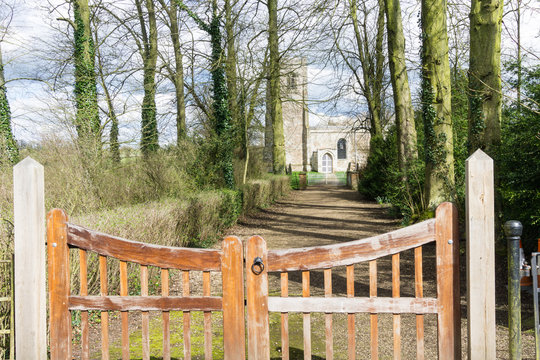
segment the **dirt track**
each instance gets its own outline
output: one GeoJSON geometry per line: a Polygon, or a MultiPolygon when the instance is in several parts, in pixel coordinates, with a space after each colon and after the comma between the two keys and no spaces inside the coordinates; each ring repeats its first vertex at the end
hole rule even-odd
{"type": "Polygon", "coordinates": [[[358,192],[352,191],[342,187],[328,186],[309,187],[306,191],[296,191],[288,198],[278,202],[273,206],[240,221],[238,225],[231,229],[228,234],[238,236],[244,241],[252,235],[260,235],[266,240],[268,249],[324,245],[355,240],[389,231],[398,227],[399,222],[388,216],[386,208],[373,203],[360,201],[358,192]]]}

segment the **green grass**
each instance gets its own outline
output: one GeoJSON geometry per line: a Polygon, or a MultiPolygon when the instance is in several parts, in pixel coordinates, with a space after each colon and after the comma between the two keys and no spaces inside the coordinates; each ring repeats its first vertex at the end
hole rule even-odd
{"type": "MultiPolygon", "coordinates": [[[[184,357],[183,334],[183,312],[175,311],[170,312],[170,342],[171,358],[176,359],[180,359],[184,357]]],[[[191,350],[193,359],[204,359],[204,325],[202,312],[191,312],[191,350]]],[[[153,316],[150,322],[150,354],[151,358],[162,358],[163,339],[162,320],[161,316],[153,316]]],[[[212,312],[212,357],[215,359],[223,359],[223,345],[222,312],[212,312]]],[[[130,358],[142,359],[142,334],[140,329],[130,333],[130,358]]],[[[110,347],[110,359],[122,359],[122,347],[120,341],[113,343],[110,347]]],[[[131,316],[141,316],[139,314],[131,316]]]]}

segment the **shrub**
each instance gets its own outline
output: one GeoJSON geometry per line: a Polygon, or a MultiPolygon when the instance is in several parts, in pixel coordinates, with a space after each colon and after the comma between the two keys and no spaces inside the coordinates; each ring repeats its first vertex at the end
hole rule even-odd
{"type": "Polygon", "coordinates": [[[242,193],[243,209],[244,213],[248,213],[256,209],[266,207],[281,197],[287,194],[290,190],[290,181],[288,176],[276,176],[272,175],[266,179],[255,180],[249,181],[241,187],[242,193]]]}
{"type": "Polygon", "coordinates": [[[540,65],[524,70],[522,90],[524,94],[520,110],[516,104],[507,107],[503,110],[504,120],[502,130],[502,143],[498,159],[500,184],[499,188],[502,206],[502,222],[509,220],[520,220],[523,225],[523,244],[527,252],[536,251],[536,239],[540,237],[540,118],[539,114],[540,94],[540,65]]]}
{"type": "MultiPolygon", "coordinates": [[[[241,211],[240,195],[237,191],[225,190],[204,191],[194,195],[185,200],[169,199],[123,207],[82,215],[74,216],[72,222],[102,232],[136,241],[169,246],[210,247],[221,237],[224,230],[235,223],[241,211]]],[[[95,292],[99,291],[97,257],[91,255],[88,260],[88,267],[89,291],[95,292]]],[[[109,289],[113,292],[117,292],[119,288],[118,262],[109,261],[108,265],[109,281],[109,289]]],[[[75,254],[72,263],[72,285],[75,290],[78,286],[78,259],[75,254]]],[[[151,274],[156,275],[155,268],[151,274]]],[[[132,286],[137,286],[137,281],[132,286]]]]}

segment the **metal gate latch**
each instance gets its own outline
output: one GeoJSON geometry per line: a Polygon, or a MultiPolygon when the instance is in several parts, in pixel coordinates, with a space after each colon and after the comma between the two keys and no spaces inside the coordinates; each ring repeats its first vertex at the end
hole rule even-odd
{"type": "Polygon", "coordinates": [[[257,275],[261,274],[264,270],[264,266],[263,261],[261,257],[255,257],[251,269],[254,274],[257,275]]]}

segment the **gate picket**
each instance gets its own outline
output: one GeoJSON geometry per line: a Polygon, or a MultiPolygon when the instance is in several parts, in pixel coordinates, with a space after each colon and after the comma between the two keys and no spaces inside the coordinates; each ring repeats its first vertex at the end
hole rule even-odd
{"type": "Polygon", "coordinates": [[[265,240],[258,236],[253,236],[247,241],[246,260],[247,300],[248,338],[248,359],[261,360],[266,360],[270,358],[269,334],[268,301],[268,260],[265,240]],[[257,257],[260,257],[264,266],[260,274],[255,274],[252,268],[257,257]]]}

